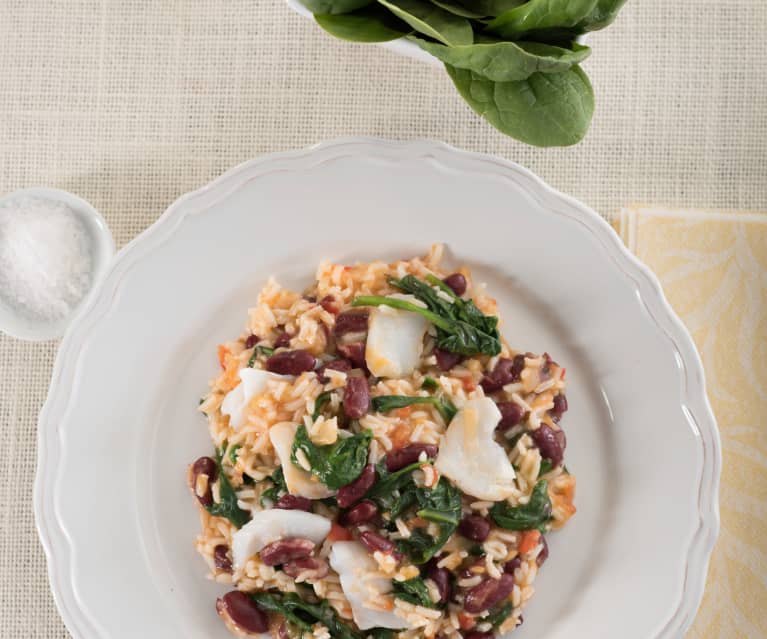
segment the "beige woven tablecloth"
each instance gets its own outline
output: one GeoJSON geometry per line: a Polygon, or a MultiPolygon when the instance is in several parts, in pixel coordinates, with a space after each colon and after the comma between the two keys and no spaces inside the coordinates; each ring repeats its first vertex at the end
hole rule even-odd
{"type": "MultiPolygon", "coordinates": [[[[614,27],[592,36],[593,56],[585,65],[596,88],[597,106],[591,133],[575,148],[538,150],[510,141],[473,115],[458,97],[445,73],[372,46],[350,45],[333,40],[275,0],[1,0],[0,5],[0,193],[31,185],[57,186],[82,195],[103,212],[120,247],[151,223],[176,196],[202,185],[232,165],[266,152],[304,146],[329,137],[360,134],[399,138],[429,137],[516,160],[608,216],[632,201],[692,207],[764,209],[767,204],[767,68],[760,56],[767,30],[767,1],[755,0],[630,0],[614,27]]],[[[67,637],[49,594],[44,558],[36,537],[31,502],[35,460],[35,420],[45,396],[56,344],[26,344],[3,336],[0,340],[0,587],[0,637],[6,639],[67,637]]]]}

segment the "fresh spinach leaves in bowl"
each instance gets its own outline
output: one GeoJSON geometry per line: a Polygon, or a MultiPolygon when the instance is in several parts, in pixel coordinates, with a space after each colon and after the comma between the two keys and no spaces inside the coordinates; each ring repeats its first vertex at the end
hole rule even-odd
{"type": "Polygon", "coordinates": [[[588,130],[594,110],[594,94],[589,79],[579,65],[592,51],[576,41],[580,35],[607,27],[627,0],[301,0],[324,30],[337,37],[355,42],[374,43],[406,38],[442,62],[458,91],[472,109],[502,132],[525,143],[537,146],[567,146],[579,142],[588,130]]]}

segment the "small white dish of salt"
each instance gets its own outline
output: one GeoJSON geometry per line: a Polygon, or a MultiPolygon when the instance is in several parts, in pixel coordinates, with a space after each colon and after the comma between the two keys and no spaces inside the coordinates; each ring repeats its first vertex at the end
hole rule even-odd
{"type": "Polygon", "coordinates": [[[75,314],[85,303],[103,275],[114,253],[114,241],[104,220],[95,208],[84,200],[66,191],[49,188],[29,188],[16,191],[0,199],[0,331],[18,338],[36,341],[60,338],[75,314]]]}

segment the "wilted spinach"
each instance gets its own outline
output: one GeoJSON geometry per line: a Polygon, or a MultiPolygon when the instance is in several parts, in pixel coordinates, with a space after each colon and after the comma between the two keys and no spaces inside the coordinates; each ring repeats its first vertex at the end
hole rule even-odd
{"type": "Polygon", "coordinates": [[[250,514],[239,507],[236,493],[224,471],[223,462],[224,447],[222,450],[216,452],[215,458],[218,468],[219,499],[218,503],[214,501],[206,508],[211,515],[227,518],[233,524],[239,528],[250,520],[250,514]]]}
{"type": "Polygon", "coordinates": [[[319,446],[314,444],[310,439],[304,425],[300,425],[296,432],[291,455],[291,462],[300,467],[296,455],[298,450],[303,451],[311,468],[311,473],[318,477],[332,491],[352,482],[359,476],[367,462],[368,449],[372,436],[372,432],[368,430],[350,437],[340,438],[334,444],[319,446]]]}
{"type": "Polygon", "coordinates": [[[283,470],[282,467],[278,467],[274,472],[269,479],[273,485],[262,493],[260,500],[261,505],[265,507],[265,501],[269,500],[273,503],[277,501],[280,497],[288,492],[283,470]]]}
{"type": "Polygon", "coordinates": [[[331,636],[335,639],[362,639],[363,635],[353,629],[348,625],[340,620],[334,610],[326,600],[322,600],[320,604],[312,604],[302,599],[295,593],[267,592],[248,593],[252,600],[264,611],[282,614],[287,622],[296,626],[303,631],[311,631],[314,623],[318,622],[326,626],[331,636]]]}
{"type": "Polygon", "coordinates": [[[436,536],[429,534],[425,528],[420,527],[414,528],[411,532],[411,536],[398,542],[398,549],[409,557],[414,564],[422,564],[438,553],[456,529],[461,517],[461,493],[444,478],[441,478],[435,487],[430,489],[421,487],[416,488],[414,492],[414,505],[418,517],[437,524],[438,532],[436,536]]]}
{"type": "Polygon", "coordinates": [[[372,398],[371,403],[372,410],[378,412],[385,412],[409,406],[421,404],[431,404],[439,412],[446,424],[450,422],[457,412],[455,405],[447,397],[429,396],[412,396],[386,395],[372,398]]]}
{"type": "Polygon", "coordinates": [[[403,581],[392,580],[394,598],[395,597],[416,605],[432,608],[436,607],[432,601],[426,584],[421,577],[416,577],[403,581]]]}
{"type": "Polygon", "coordinates": [[[352,306],[375,306],[384,305],[420,314],[433,323],[437,330],[437,346],[445,350],[469,356],[480,354],[497,355],[501,348],[500,337],[497,329],[498,317],[484,315],[471,300],[465,300],[454,295],[446,299],[438,294],[432,286],[408,274],[401,279],[390,278],[388,283],[401,290],[411,294],[428,307],[426,308],[403,299],[379,296],[359,296],[353,300],[352,306]]]}
{"type": "Polygon", "coordinates": [[[322,409],[325,404],[329,402],[332,396],[332,391],[326,391],[319,394],[315,400],[314,404],[314,408],[312,416],[312,421],[316,421],[321,414],[322,409]]]}
{"type": "Polygon", "coordinates": [[[538,529],[543,532],[547,523],[551,517],[551,504],[548,494],[546,480],[540,480],[536,485],[527,504],[514,507],[505,502],[497,502],[490,510],[490,515],[497,525],[503,528],[516,531],[538,529]]]}
{"type": "Polygon", "coordinates": [[[513,606],[510,602],[503,605],[490,611],[488,615],[482,621],[489,623],[493,628],[497,628],[499,626],[510,616],[513,611],[513,606]]]}

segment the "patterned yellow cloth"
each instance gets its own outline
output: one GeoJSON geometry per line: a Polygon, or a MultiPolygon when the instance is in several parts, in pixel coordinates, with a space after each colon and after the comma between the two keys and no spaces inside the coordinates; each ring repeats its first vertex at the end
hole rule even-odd
{"type": "Polygon", "coordinates": [[[723,463],[720,495],[721,533],[713,553],[703,602],[688,636],[696,639],[731,638],[757,639],[767,637],[767,425],[767,214],[730,211],[698,211],[636,207],[624,210],[615,224],[628,247],[658,275],[668,300],[689,329],[702,356],[707,380],[708,394],[719,424],[722,443],[723,463]]]}

